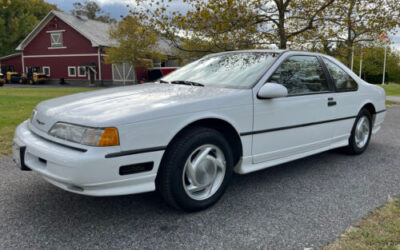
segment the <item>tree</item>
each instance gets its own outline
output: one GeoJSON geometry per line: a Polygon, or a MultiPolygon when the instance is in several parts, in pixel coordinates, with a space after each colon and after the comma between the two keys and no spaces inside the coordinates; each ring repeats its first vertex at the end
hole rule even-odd
{"type": "Polygon", "coordinates": [[[288,42],[293,41],[297,38],[308,35],[307,32],[314,31],[316,22],[324,20],[324,15],[326,11],[336,0],[268,0],[270,1],[262,0],[255,0],[253,4],[258,11],[256,23],[262,24],[268,30],[264,30],[264,35],[270,40],[279,39],[279,49],[287,49],[288,42]]]}
{"type": "Polygon", "coordinates": [[[74,10],[70,11],[74,14],[76,14],[78,10],[85,10],[87,13],[88,18],[92,20],[95,20],[107,23],[116,23],[116,19],[112,18],[109,13],[105,13],[101,8],[95,1],[91,0],[86,0],[82,3],[78,2],[73,3],[74,10]]]}
{"type": "Polygon", "coordinates": [[[336,0],[335,4],[327,11],[323,26],[319,33],[323,40],[336,43],[341,43],[346,45],[344,57],[349,67],[351,63],[352,53],[353,48],[361,43],[376,41],[382,33],[388,33],[400,25],[400,1],[396,0],[336,0]]]}
{"type": "Polygon", "coordinates": [[[172,41],[178,49],[198,53],[202,53],[259,47],[274,44],[283,49],[287,48],[288,44],[306,33],[315,29],[314,23],[323,18],[325,10],[336,0],[214,0],[205,1],[201,0],[184,0],[188,7],[189,11],[182,13],[171,10],[169,4],[170,0],[154,0],[148,1],[136,0],[136,10],[131,10],[131,14],[146,20],[158,29],[172,41]]]}
{"type": "MultiPolygon", "coordinates": [[[[372,46],[370,47],[364,48],[356,54],[354,62],[355,69],[359,69],[361,52],[362,54],[363,58],[362,73],[363,71],[362,77],[368,81],[375,83],[381,83],[382,81],[383,68],[384,58],[384,53],[385,49],[381,46],[372,46]]],[[[387,57],[386,72],[388,77],[386,80],[390,82],[395,82],[400,83],[400,53],[393,50],[389,46],[387,49],[387,57]]]]}
{"type": "Polygon", "coordinates": [[[51,9],[57,9],[56,5],[49,4],[42,0],[0,0],[0,55],[7,55],[15,52],[15,49],[18,45],[31,31],[48,13],[51,9]]]}
{"type": "Polygon", "coordinates": [[[108,56],[106,59],[106,63],[114,63],[119,64],[127,62],[136,67],[145,67],[147,68],[152,66],[152,59],[162,59],[163,56],[157,48],[160,41],[157,31],[153,27],[142,22],[139,18],[132,16],[128,16],[119,22],[117,26],[113,27],[110,33],[110,38],[115,39],[118,44],[117,46],[106,49],[108,56]]]}

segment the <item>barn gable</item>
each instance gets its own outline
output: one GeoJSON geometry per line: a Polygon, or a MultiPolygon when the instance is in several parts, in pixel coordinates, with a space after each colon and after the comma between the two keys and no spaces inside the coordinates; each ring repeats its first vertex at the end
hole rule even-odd
{"type": "Polygon", "coordinates": [[[97,48],[92,46],[92,42],[80,33],[63,21],[56,16],[54,16],[40,31],[36,34],[24,48],[23,52],[24,56],[35,55],[53,55],[66,54],[97,53],[97,48]]]}
{"type": "Polygon", "coordinates": [[[115,41],[109,38],[109,31],[112,25],[105,23],[101,22],[83,18],[79,18],[71,14],[66,14],[68,13],[53,10],[38,24],[18,46],[15,50],[24,50],[29,44],[50,22],[56,18],[60,20],[75,30],[83,36],[90,41],[92,47],[110,47],[115,45],[117,43],[115,41]]]}

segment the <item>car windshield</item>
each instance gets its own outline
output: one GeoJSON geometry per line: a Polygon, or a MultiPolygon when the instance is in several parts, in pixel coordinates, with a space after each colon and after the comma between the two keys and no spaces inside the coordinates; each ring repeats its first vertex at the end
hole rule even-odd
{"type": "Polygon", "coordinates": [[[187,65],[177,70],[162,78],[159,82],[176,83],[186,83],[195,86],[213,86],[239,88],[249,88],[257,81],[271,64],[276,60],[278,53],[266,52],[233,52],[224,54],[208,56],[187,65]]]}

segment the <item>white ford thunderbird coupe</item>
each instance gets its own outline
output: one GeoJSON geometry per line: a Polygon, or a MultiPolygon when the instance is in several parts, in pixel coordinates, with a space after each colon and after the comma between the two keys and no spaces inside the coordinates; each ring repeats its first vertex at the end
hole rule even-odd
{"type": "Polygon", "coordinates": [[[215,203],[222,195],[227,187],[233,172],[244,174],[343,146],[351,154],[360,154],[366,150],[372,134],[379,130],[385,116],[385,93],[382,88],[366,83],[338,61],[326,55],[303,52],[255,50],[213,54],[187,65],[154,83],[108,89],[72,95],[42,102],[34,109],[30,118],[17,127],[13,144],[13,158],[22,170],[34,170],[49,182],[65,190],[84,195],[99,196],[110,196],[132,194],[158,190],[170,205],[188,211],[204,209],[215,203]]]}

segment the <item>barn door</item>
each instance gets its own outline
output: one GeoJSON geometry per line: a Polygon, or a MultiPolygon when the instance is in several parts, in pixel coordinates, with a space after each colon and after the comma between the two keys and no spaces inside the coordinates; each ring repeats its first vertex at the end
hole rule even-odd
{"type": "Polygon", "coordinates": [[[136,76],[134,67],[131,64],[127,63],[122,63],[124,64],[114,64],[112,65],[113,73],[113,81],[118,82],[122,82],[123,85],[128,84],[134,84],[132,83],[136,82],[136,76]]]}

